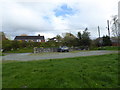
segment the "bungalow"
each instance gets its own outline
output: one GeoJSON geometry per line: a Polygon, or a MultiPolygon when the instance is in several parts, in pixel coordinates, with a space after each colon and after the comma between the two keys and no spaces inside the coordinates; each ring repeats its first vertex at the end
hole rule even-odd
{"type": "Polygon", "coordinates": [[[45,42],[45,40],[44,36],[40,36],[40,34],[37,36],[16,36],[14,40],[20,41],[24,41],[29,42],[29,41],[36,42],[45,42]]]}

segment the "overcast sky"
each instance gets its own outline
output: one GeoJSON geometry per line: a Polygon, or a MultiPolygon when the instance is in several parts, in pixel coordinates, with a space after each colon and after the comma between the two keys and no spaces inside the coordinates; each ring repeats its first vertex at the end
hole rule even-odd
{"type": "Polygon", "coordinates": [[[98,37],[97,27],[100,26],[101,34],[101,36],[109,34],[107,32],[107,20],[111,20],[111,16],[113,15],[117,15],[118,11],[118,1],[120,0],[1,0],[0,7],[1,5],[0,12],[1,10],[0,15],[1,15],[0,20],[1,31],[5,32],[9,38],[10,36],[12,40],[16,36],[18,36],[22,34],[32,35],[36,35],[41,34],[39,35],[44,35],[46,39],[49,38],[51,38],[57,35],[58,34],[62,35],[61,34],[66,32],[70,32],[76,35],[78,31],[82,31],[81,32],[87,27],[88,27],[88,30],[91,34],[91,38],[98,37]]]}

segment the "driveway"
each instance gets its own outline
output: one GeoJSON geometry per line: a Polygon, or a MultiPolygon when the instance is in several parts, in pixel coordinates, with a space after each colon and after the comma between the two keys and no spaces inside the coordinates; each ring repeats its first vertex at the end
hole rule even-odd
{"type": "Polygon", "coordinates": [[[66,52],[62,53],[57,53],[59,52],[54,53],[38,54],[24,53],[10,54],[5,55],[7,56],[1,56],[2,58],[2,60],[15,60],[24,61],[37,60],[50,59],[65,58],[74,57],[85,56],[100,55],[108,54],[113,53],[118,53],[118,51],[112,51],[100,50],[98,51],[82,51],[76,52],[72,53],[74,52],[70,52],[64,53],[66,52]]]}

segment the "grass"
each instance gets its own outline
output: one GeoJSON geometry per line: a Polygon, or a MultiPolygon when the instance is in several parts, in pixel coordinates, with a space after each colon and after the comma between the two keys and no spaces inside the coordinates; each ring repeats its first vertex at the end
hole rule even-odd
{"type": "Polygon", "coordinates": [[[5,56],[5,54],[3,54],[0,50],[0,56],[5,56]]]}
{"type": "Polygon", "coordinates": [[[119,87],[118,84],[118,55],[116,54],[110,54],[108,55],[93,56],[81,57],[70,58],[60,59],[51,59],[47,60],[29,61],[3,61],[2,70],[3,68],[3,74],[2,72],[3,80],[2,82],[3,88],[115,88],[119,87]]]}
{"type": "Polygon", "coordinates": [[[103,46],[101,47],[95,48],[92,50],[119,50],[120,48],[119,46],[103,46]]]}
{"type": "Polygon", "coordinates": [[[2,61],[0,57],[0,90],[2,87],[2,61]]]}
{"type": "Polygon", "coordinates": [[[4,52],[5,53],[32,53],[33,52],[33,48],[21,48],[17,50],[13,50],[4,52]]]}

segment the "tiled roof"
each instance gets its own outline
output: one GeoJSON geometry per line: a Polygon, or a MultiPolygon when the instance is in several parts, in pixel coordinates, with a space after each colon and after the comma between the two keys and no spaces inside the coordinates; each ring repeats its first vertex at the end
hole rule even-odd
{"type": "Polygon", "coordinates": [[[44,36],[16,36],[14,40],[26,40],[27,39],[32,40],[39,39],[44,40],[44,36]]]}

